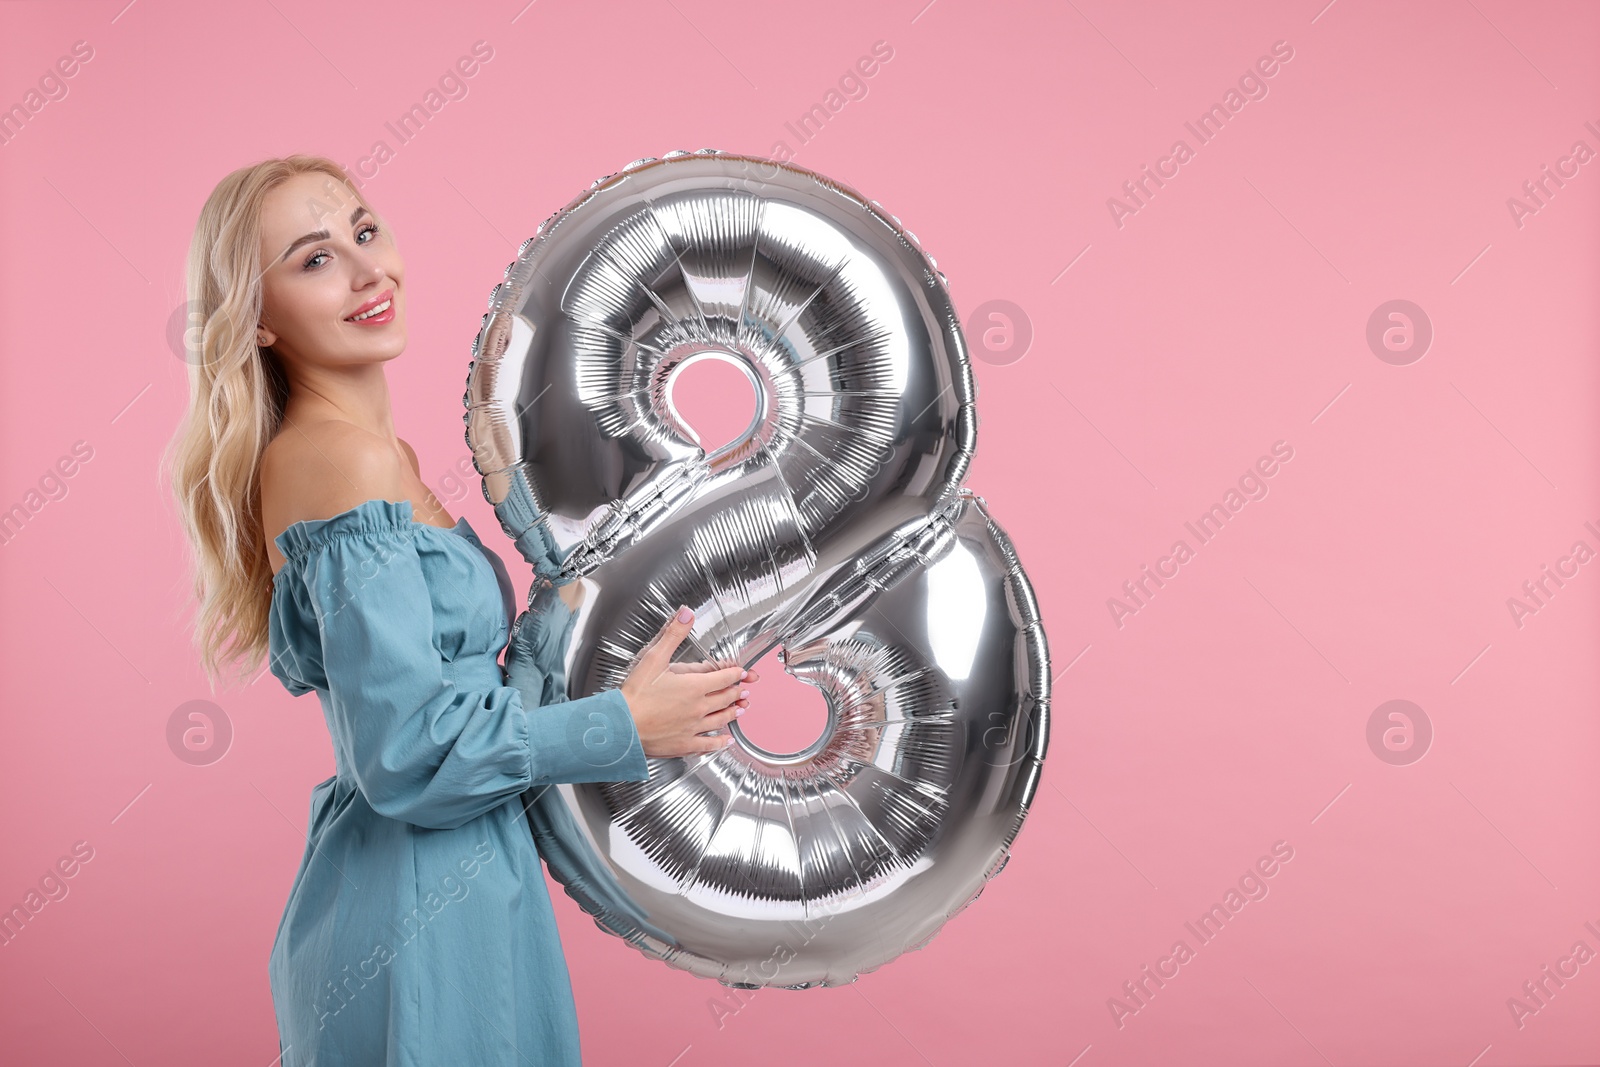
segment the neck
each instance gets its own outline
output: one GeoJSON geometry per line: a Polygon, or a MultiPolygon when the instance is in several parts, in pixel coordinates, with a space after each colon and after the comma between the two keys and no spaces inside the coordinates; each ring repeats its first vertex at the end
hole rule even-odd
{"type": "Polygon", "coordinates": [[[335,419],[349,422],[392,442],[396,441],[390,398],[383,363],[365,363],[348,367],[301,367],[288,372],[289,392],[285,407],[285,421],[292,423],[312,422],[335,419]]]}

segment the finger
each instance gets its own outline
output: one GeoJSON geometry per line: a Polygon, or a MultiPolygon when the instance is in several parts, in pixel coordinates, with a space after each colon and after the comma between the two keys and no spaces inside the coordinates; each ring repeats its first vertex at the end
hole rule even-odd
{"type": "Polygon", "coordinates": [[[703,719],[704,723],[709,727],[720,729],[735,720],[743,712],[746,701],[739,701],[719,711],[714,712],[703,719]]]}
{"type": "MultiPolygon", "coordinates": [[[[693,611],[686,606],[680,605],[678,612],[668,618],[649,640],[641,651],[641,656],[645,653],[657,650],[661,645],[664,639],[669,639],[675,628],[675,624],[679,622],[678,613],[689,612],[689,619],[682,624],[692,631],[693,619],[693,611]]],[[[679,662],[692,663],[696,661],[683,660],[679,662]]]]}
{"type": "Polygon", "coordinates": [[[700,707],[703,714],[711,714],[733,705],[742,700],[747,700],[750,692],[742,687],[738,683],[727,688],[709,693],[703,698],[700,707]]]}
{"type": "Polygon", "coordinates": [[[731,735],[719,734],[708,737],[695,736],[690,752],[716,752],[730,747],[735,742],[731,735]]]}
{"type": "MultiPolygon", "coordinates": [[[[675,674],[690,674],[705,673],[737,665],[718,661],[700,660],[678,660],[668,664],[667,670],[675,674]]],[[[742,680],[749,681],[755,681],[759,679],[759,673],[753,670],[745,669],[742,675],[742,680]]],[[[658,639],[659,634],[657,638],[652,638],[651,645],[658,639]]]]}
{"type": "Polygon", "coordinates": [[[651,668],[653,674],[658,675],[666,671],[673,654],[692,629],[694,614],[687,606],[681,606],[677,613],[662,626],[656,637],[640,657],[640,665],[651,668]]]}
{"type": "Polygon", "coordinates": [[[710,693],[739,686],[742,680],[743,670],[737,666],[710,671],[699,675],[694,679],[704,686],[701,692],[710,693]]]}
{"type": "Polygon", "coordinates": [[[736,702],[731,702],[703,710],[696,723],[695,729],[700,732],[712,731],[719,732],[726,732],[726,724],[747,711],[736,702]]]}

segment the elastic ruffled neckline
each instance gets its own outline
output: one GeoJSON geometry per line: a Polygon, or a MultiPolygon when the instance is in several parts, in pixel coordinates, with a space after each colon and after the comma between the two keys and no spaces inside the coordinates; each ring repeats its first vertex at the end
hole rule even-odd
{"type": "Polygon", "coordinates": [[[422,527],[434,529],[444,533],[460,533],[476,543],[478,539],[465,516],[458,518],[453,529],[415,520],[413,504],[409,499],[397,501],[372,499],[326,519],[301,520],[290,524],[273,540],[287,565],[338,536],[354,533],[379,533],[401,531],[422,527]]]}

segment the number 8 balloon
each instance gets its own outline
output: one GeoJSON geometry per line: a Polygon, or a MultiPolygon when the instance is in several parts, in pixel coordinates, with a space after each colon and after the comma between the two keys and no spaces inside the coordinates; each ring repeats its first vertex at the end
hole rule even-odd
{"type": "Polygon", "coordinates": [[[637,161],[592,186],[538,227],[491,294],[466,382],[466,438],[501,526],[536,571],[524,625],[550,674],[541,704],[615,688],[680,602],[696,610],[695,628],[676,658],[751,665],[776,647],[788,673],[816,688],[828,715],[823,735],[800,752],[769,751],[731,723],[735,745],[686,758],[650,758],[648,781],[565,784],[527,792],[529,823],[553,874],[601,927],[667,964],[737,987],[841,985],[926,942],[1005,865],[1038,783],[1048,737],[1049,658],[1033,592],[1006,535],[962,482],[974,451],[976,423],[972,369],[944,276],[897,219],[845,186],[791,164],[708,149],[637,161]],[[671,400],[677,374],[705,358],[733,363],[756,393],[756,414],[741,437],[707,454],[671,400]]]}

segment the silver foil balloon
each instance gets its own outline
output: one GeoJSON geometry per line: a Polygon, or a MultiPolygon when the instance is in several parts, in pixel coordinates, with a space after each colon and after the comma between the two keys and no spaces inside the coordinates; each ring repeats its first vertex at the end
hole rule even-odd
{"type": "Polygon", "coordinates": [[[543,618],[560,700],[620,686],[640,652],[681,602],[696,609],[696,628],[677,658],[750,665],[777,647],[789,674],[815,686],[828,714],[824,735],[800,752],[766,751],[733,723],[734,746],[690,758],[651,758],[649,781],[564,785],[528,793],[530,823],[552,873],[603,928],[673,966],[738,987],[840,985],[926,942],[1004,866],[1035,791],[1047,745],[1050,677],[1047,647],[1032,589],[1007,538],[980,499],[961,487],[975,444],[974,384],[963,335],[942,274],[897,219],[843,185],[790,164],[709,150],[641,160],[598,182],[538,227],[491,295],[467,381],[467,436],[490,503],[539,577],[519,626],[543,618]],[[670,401],[674,377],[694,360],[729,360],[747,375],[758,400],[744,435],[708,455],[670,401]]]}

